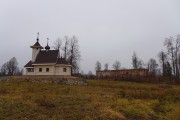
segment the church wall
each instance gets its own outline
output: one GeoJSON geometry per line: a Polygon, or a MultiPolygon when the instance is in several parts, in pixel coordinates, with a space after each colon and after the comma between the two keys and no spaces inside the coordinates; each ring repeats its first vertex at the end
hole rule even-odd
{"type": "Polygon", "coordinates": [[[44,66],[34,66],[34,69],[35,75],[54,75],[54,70],[55,72],[54,67],[55,66],[46,66],[42,65],[44,66]],[[49,68],[49,71],[46,71],[46,68],[49,68]],[[42,71],[40,72],[39,70],[41,67],[42,71]]]}
{"type": "Polygon", "coordinates": [[[45,65],[47,66],[43,65],[44,66],[37,65],[39,66],[34,66],[34,72],[28,72],[26,69],[25,74],[26,75],[58,75],[71,76],[71,67],[69,66],[62,66],[64,65],[58,66],[51,66],[45,65]],[[49,71],[46,71],[46,68],[49,68],[49,71]],[[62,69],[66,68],[66,72],[64,72],[64,70],[62,69]],[[41,67],[42,71],[40,72],[39,70],[41,67]]]}
{"type": "Polygon", "coordinates": [[[35,75],[34,72],[28,72],[26,68],[25,70],[25,75],[35,75]]]}
{"type": "Polygon", "coordinates": [[[55,68],[56,74],[54,75],[62,75],[67,76],[71,75],[71,67],[67,66],[56,66],[55,68]],[[66,68],[66,72],[63,71],[64,68],[66,68]]]}

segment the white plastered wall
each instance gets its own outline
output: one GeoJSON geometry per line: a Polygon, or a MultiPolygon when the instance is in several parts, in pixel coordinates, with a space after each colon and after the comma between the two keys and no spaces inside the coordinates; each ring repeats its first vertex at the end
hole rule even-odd
{"type": "Polygon", "coordinates": [[[62,65],[60,66],[56,66],[55,69],[56,72],[55,75],[70,76],[71,76],[71,67],[66,65],[62,65]],[[66,68],[66,72],[63,71],[64,68],[66,68]]]}
{"type": "Polygon", "coordinates": [[[54,75],[55,71],[54,69],[56,68],[54,66],[42,65],[43,66],[37,65],[39,66],[34,66],[34,71],[35,75],[54,75]],[[47,73],[46,68],[49,68],[49,70],[47,73]],[[42,68],[42,72],[39,71],[40,68],[42,68]]]}
{"type": "Polygon", "coordinates": [[[37,65],[35,66],[34,67],[34,72],[28,72],[26,68],[25,76],[26,75],[54,75],[67,76],[71,76],[71,67],[68,65],[57,65],[59,66],[51,65],[37,65]],[[42,72],[39,71],[39,68],[42,68],[42,72]],[[46,68],[49,68],[49,72],[46,71],[46,68]],[[63,71],[64,68],[66,68],[66,72],[63,71]]]}

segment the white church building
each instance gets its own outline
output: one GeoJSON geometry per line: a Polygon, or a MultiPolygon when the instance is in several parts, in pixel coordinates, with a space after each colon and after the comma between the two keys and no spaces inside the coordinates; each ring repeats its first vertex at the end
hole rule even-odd
{"type": "Polygon", "coordinates": [[[65,58],[62,58],[62,56],[60,56],[60,51],[58,50],[50,50],[50,48],[47,41],[47,47],[46,45],[45,49],[40,45],[39,41],[39,37],[38,35],[36,43],[32,46],[29,47],[32,48],[32,59],[24,66],[25,70],[25,75],[54,75],[67,76],[71,76],[71,70],[72,66],[67,62],[65,58]]]}

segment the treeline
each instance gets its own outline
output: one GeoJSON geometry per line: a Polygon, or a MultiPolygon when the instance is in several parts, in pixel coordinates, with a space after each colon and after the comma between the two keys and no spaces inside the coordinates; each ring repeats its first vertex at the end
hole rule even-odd
{"type": "Polygon", "coordinates": [[[19,75],[23,75],[23,69],[21,69],[18,67],[18,63],[16,58],[14,57],[12,58],[8,61],[6,62],[1,66],[0,73],[1,76],[10,76],[19,75]]]}
{"type": "MultiPolygon", "coordinates": [[[[164,44],[165,50],[158,53],[158,55],[159,65],[155,58],[150,58],[148,62],[146,63],[142,61],[144,60],[139,59],[135,51],[132,56],[132,68],[135,69],[140,69],[145,68],[149,70],[149,75],[153,76],[157,76],[170,77],[174,77],[179,78],[180,76],[180,35],[177,35],[173,37],[171,36],[165,39],[164,44]],[[157,69],[158,68],[160,69],[157,69]]],[[[105,70],[109,70],[109,63],[105,63],[104,65],[104,69],[103,67],[101,63],[102,62],[97,61],[95,65],[95,70],[98,71],[105,70]]],[[[121,68],[121,62],[117,60],[113,63],[112,67],[114,71],[115,70],[125,69],[126,68],[121,68]]]]}
{"type": "MultiPolygon", "coordinates": [[[[148,62],[149,63],[144,63],[143,60],[139,59],[139,58],[136,53],[135,51],[132,56],[132,68],[135,69],[144,69],[144,68],[149,70],[149,74],[153,76],[154,76],[158,73],[156,73],[158,65],[155,59],[151,58],[148,62]]],[[[97,61],[95,65],[95,70],[97,71],[106,70],[104,71],[109,70],[110,70],[109,65],[109,63],[105,63],[104,65],[104,69],[103,67],[101,63],[102,62],[97,61]]],[[[125,69],[127,68],[122,68],[121,66],[121,62],[117,60],[112,64],[112,70],[116,70],[125,69]]]]}

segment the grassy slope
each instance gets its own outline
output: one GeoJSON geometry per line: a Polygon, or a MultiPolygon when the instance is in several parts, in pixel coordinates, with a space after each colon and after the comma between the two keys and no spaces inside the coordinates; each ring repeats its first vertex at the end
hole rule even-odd
{"type": "Polygon", "coordinates": [[[57,84],[53,84],[20,82],[0,82],[0,119],[10,119],[8,120],[16,119],[20,120],[29,119],[53,119],[71,119],[75,120],[84,119],[90,120],[91,119],[118,119],[122,120],[127,119],[135,120],[139,119],[148,120],[180,120],[180,86],[160,85],[143,84],[126,82],[110,81],[97,81],[93,80],[89,82],[89,86],[73,86],[57,84]]]}

